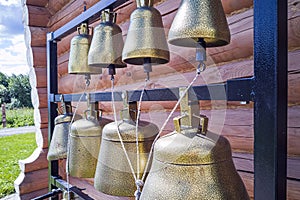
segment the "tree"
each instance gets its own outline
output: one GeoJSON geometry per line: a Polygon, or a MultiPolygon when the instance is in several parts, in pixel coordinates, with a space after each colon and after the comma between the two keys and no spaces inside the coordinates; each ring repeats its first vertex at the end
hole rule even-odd
{"type": "Polygon", "coordinates": [[[6,103],[10,103],[11,101],[10,97],[10,93],[8,89],[4,85],[0,84],[0,104],[6,103]]]}
{"type": "Polygon", "coordinates": [[[22,74],[18,75],[18,76],[13,74],[9,79],[8,89],[10,94],[10,97],[12,101],[12,103],[11,107],[15,108],[18,107],[32,107],[31,96],[31,89],[28,75],[24,75],[22,74]]]}

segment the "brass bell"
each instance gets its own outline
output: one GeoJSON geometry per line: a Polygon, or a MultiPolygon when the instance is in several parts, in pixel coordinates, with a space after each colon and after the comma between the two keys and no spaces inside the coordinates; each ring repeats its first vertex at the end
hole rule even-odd
{"type": "Polygon", "coordinates": [[[153,0],[136,0],[137,4],[137,9],[131,14],[130,19],[130,24],[127,35],[123,51],[122,56],[123,61],[128,64],[139,65],[144,65],[144,70],[148,76],[152,69],[151,64],[164,64],[169,62],[169,52],[168,45],[166,41],[164,29],[161,15],[159,11],[153,7],[153,0]]]}
{"type": "Polygon", "coordinates": [[[99,25],[95,28],[90,48],[88,55],[88,65],[91,67],[99,67],[106,68],[113,64],[115,68],[122,68],[127,66],[122,61],[122,51],[124,44],[122,36],[122,31],[120,27],[115,23],[116,18],[116,14],[111,12],[108,8],[107,10],[102,11],[101,16],[101,21],[99,25]]]}
{"type": "MultiPolygon", "coordinates": [[[[55,126],[53,131],[53,135],[49,146],[49,150],[47,156],[48,161],[55,160],[63,159],[67,158],[68,142],[68,137],[70,125],[73,116],[72,111],[71,103],[69,102],[64,103],[62,100],[62,102],[63,114],[60,115],[55,118],[55,126]]],[[[81,119],[81,115],[75,115],[74,117],[74,121],[81,119]]]]}
{"type": "MultiPolygon", "coordinates": [[[[115,196],[133,196],[137,188],[127,160],[123,151],[117,131],[117,125],[115,121],[106,125],[103,130],[102,140],[94,182],[94,187],[103,193],[115,196]]],[[[135,125],[136,127],[136,102],[132,102],[123,112],[123,120],[118,122],[119,128],[126,150],[131,161],[135,172],[137,171],[136,132],[135,125]]],[[[138,132],[139,148],[140,172],[136,177],[142,177],[151,147],[152,144],[159,130],[157,126],[149,122],[143,121],[139,121],[138,132]]]]}
{"type": "Polygon", "coordinates": [[[186,199],[193,200],[197,199],[205,200],[216,199],[245,200],[250,199],[243,183],[233,163],[230,144],[226,138],[210,132],[206,130],[208,119],[199,115],[199,109],[196,109],[198,102],[192,102],[186,99],[181,105],[181,110],[182,116],[178,117],[174,119],[176,131],[161,137],[155,144],[152,166],[144,186],[141,197],[142,200],[150,200],[154,199],[161,200],[179,200],[186,199]]]}
{"type": "Polygon", "coordinates": [[[99,119],[98,111],[94,109],[98,107],[98,103],[90,103],[89,107],[90,109],[85,111],[85,118],[77,121],[73,123],[71,127],[70,140],[70,151],[68,159],[69,171],[70,175],[75,177],[86,178],[93,178],[95,173],[97,161],[98,156],[100,147],[101,140],[102,130],[105,124],[106,124],[112,121],[103,118],[99,119]]]}
{"type": "Polygon", "coordinates": [[[228,25],[224,11],[222,5],[221,0],[182,0],[176,15],[169,31],[168,40],[169,43],[177,46],[192,47],[196,47],[199,39],[203,39],[206,44],[206,47],[215,47],[225,45],[230,42],[230,33],[228,25]]]}
{"type": "Polygon", "coordinates": [[[71,74],[82,74],[86,75],[95,74],[99,74],[103,73],[101,68],[93,67],[89,67],[88,64],[88,53],[90,45],[91,39],[90,35],[87,33],[89,32],[88,25],[87,23],[82,23],[80,27],[78,27],[78,32],[79,34],[73,37],[71,41],[69,60],[68,67],[68,73],[71,74]]]}

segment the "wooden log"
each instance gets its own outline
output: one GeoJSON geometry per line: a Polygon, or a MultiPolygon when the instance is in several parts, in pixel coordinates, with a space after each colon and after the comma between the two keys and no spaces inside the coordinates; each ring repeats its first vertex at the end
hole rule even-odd
{"type": "Polygon", "coordinates": [[[56,13],[69,3],[72,0],[63,0],[59,1],[55,0],[49,0],[47,6],[46,6],[49,11],[52,15],[56,15],[54,14],[56,13]]]}
{"type": "Polygon", "coordinates": [[[36,158],[35,154],[34,156],[32,155],[28,158],[24,160],[20,160],[19,163],[21,171],[21,172],[26,173],[35,171],[48,168],[48,164],[47,157],[48,149],[44,149],[40,152],[41,151],[33,152],[39,154],[38,158],[36,158]]]}
{"type": "Polygon", "coordinates": [[[22,0],[23,5],[26,1],[26,5],[29,5],[36,6],[44,7],[48,4],[48,0],[22,0]]]}
{"type": "Polygon", "coordinates": [[[42,67],[46,68],[47,64],[47,54],[46,54],[47,52],[46,47],[32,47],[33,61],[34,61],[33,63],[33,67],[37,67],[41,68],[42,67]]]}
{"type": "Polygon", "coordinates": [[[48,107],[47,103],[48,105],[47,98],[47,88],[37,88],[37,92],[39,101],[39,106],[37,107],[42,108],[46,108],[48,107]]]}
{"type": "Polygon", "coordinates": [[[48,10],[44,7],[37,6],[27,5],[27,9],[29,10],[24,10],[24,24],[28,26],[39,27],[47,27],[47,24],[50,19],[51,16],[48,10]]]}
{"type": "Polygon", "coordinates": [[[48,169],[43,169],[35,171],[26,173],[24,176],[24,174],[19,176],[15,182],[15,187],[16,193],[20,195],[25,194],[39,190],[43,189],[48,187],[48,169]]]}
{"type": "Polygon", "coordinates": [[[35,67],[34,69],[36,76],[36,84],[37,82],[36,88],[46,88],[47,86],[47,70],[44,66],[43,68],[35,67]]]}
{"type": "Polygon", "coordinates": [[[48,148],[48,128],[42,128],[41,131],[42,136],[43,140],[43,149],[48,148]]]}
{"type": "Polygon", "coordinates": [[[25,34],[30,34],[30,37],[26,37],[24,38],[28,38],[25,42],[25,43],[29,43],[28,39],[30,38],[31,42],[31,44],[30,42],[31,47],[45,47],[46,45],[46,40],[47,28],[41,27],[29,27],[29,29],[24,29],[26,30],[30,30],[30,33],[25,32],[25,34]]]}

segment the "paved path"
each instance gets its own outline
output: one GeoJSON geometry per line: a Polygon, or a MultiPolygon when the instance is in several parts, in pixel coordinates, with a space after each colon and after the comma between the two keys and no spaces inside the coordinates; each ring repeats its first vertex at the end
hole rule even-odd
{"type": "Polygon", "coordinates": [[[0,129],[0,137],[12,135],[19,134],[27,133],[31,132],[35,132],[36,128],[33,126],[25,126],[27,127],[11,128],[6,128],[0,129]]]}

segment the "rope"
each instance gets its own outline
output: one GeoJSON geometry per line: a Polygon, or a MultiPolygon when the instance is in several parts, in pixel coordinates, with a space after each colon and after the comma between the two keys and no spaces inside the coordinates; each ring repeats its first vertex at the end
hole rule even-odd
{"type": "Polygon", "coordinates": [[[135,131],[136,135],[136,144],[137,160],[137,178],[139,181],[140,177],[140,156],[139,149],[138,132],[138,128],[139,122],[141,111],[141,106],[142,100],[145,90],[145,89],[147,85],[147,81],[149,80],[145,79],[145,81],[143,89],[141,93],[138,105],[138,109],[136,123],[135,131]]]}
{"type": "Polygon", "coordinates": [[[125,147],[121,134],[119,129],[119,125],[117,119],[117,115],[115,106],[114,91],[114,78],[111,79],[112,83],[112,89],[111,87],[112,98],[112,105],[114,117],[115,122],[117,127],[117,131],[120,142],[124,153],[130,168],[132,174],[136,183],[137,180],[137,177],[136,176],[131,162],[125,147]]]}
{"type": "Polygon", "coordinates": [[[153,153],[153,149],[156,142],[158,140],[162,133],[166,125],[182,100],[183,98],[189,90],[196,80],[200,74],[197,70],[197,72],[196,75],[189,85],[188,86],[184,91],[182,95],[180,97],[172,110],[164,123],[161,128],[158,134],[154,140],[151,147],[147,161],[145,169],[141,180],[144,181],[145,179],[146,173],[149,167],[149,164],[153,153]]]}

